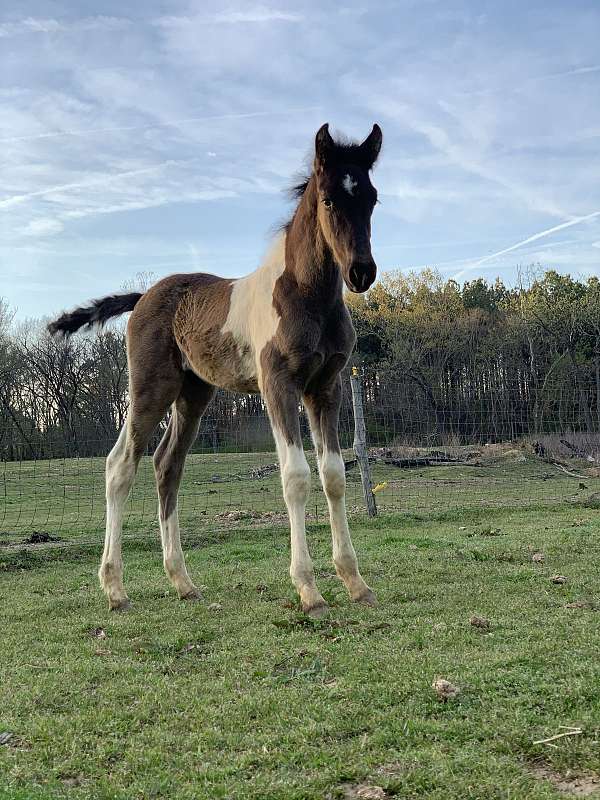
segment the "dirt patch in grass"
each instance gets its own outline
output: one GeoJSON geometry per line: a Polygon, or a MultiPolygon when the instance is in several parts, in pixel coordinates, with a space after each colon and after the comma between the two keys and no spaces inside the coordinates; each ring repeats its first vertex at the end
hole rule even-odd
{"type": "Polygon", "coordinates": [[[378,773],[387,777],[397,777],[401,775],[406,772],[408,766],[404,763],[399,761],[395,761],[386,763],[377,768],[377,773],[378,773]]]}
{"type": "Polygon", "coordinates": [[[329,800],[333,800],[333,798],[341,798],[341,800],[388,800],[392,797],[385,792],[382,787],[364,783],[359,784],[346,784],[339,787],[334,793],[327,796],[329,800]]]}
{"type": "Polygon", "coordinates": [[[575,797],[589,797],[600,796],[600,775],[596,773],[586,773],[577,775],[568,770],[564,775],[545,765],[536,765],[531,770],[532,774],[538,779],[550,782],[556,790],[568,796],[575,797]]]}
{"type": "MultiPolygon", "coordinates": [[[[46,531],[33,531],[30,535],[25,538],[18,541],[7,539],[0,540],[0,546],[13,549],[25,546],[48,544],[53,544],[63,542],[64,540],[57,536],[55,536],[46,531]]],[[[8,534],[12,536],[17,534],[8,534]]]]}
{"type": "Polygon", "coordinates": [[[570,602],[565,605],[565,608],[570,609],[574,609],[596,611],[600,609],[599,605],[591,601],[585,600],[579,600],[577,601],[570,602]]]}
{"type": "Polygon", "coordinates": [[[23,540],[22,544],[28,545],[35,544],[44,544],[54,542],[58,542],[62,540],[58,537],[54,536],[49,533],[45,531],[34,531],[31,535],[27,537],[23,540]]]}

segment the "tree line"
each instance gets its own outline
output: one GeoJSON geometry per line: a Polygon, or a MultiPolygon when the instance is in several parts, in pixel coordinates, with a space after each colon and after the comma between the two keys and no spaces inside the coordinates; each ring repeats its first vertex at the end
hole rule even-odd
{"type": "MultiPolygon", "coordinates": [[[[478,278],[460,285],[452,280],[444,280],[434,269],[415,273],[388,273],[366,294],[347,297],[358,337],[352,364],[359,365],[364,383],[365,415],[371,444],[409,443],[436,446],[452,443],[490,442],[563,431],[596,432],[600,425],[600,281],[595,276],[584,281],[550,271],[536,275],[516,288],[478,278]]],[[[0,458],[7,461],[34,458],[104,455],[113,443],[127,413],[127,368],[123,325],[62,340],[50,338],[41,320],[16,324],[6,303],[0,301],[0,458]]],[[[271,450],[273,446],[261,397],[221,392],[202,423],[197,450],[271,450]]],[[[341,430],[345,445],[352,439],[351,401],[348,383],[345,379],[341,430]]]]}
{"type": "Polygon", "coordinates": [[[550,432],[571,431],[596,432],[600,424],[600,281],[596,276],[583,281],[551,271],[536,275],[514,288],[507,288],[499,278],[492,284],[479,277],[460,286],[453,280],[444,281],[434,269],[415,273],[386,275],[367,295],[348,298],[358,336],[357,357],[365,368],[368,394],[376,416],[378,403],[397,410],[391,420],[382,412],[382,427],[398,427],[414,431],[415,438],[466,441],[495,441],[550,432]]]}

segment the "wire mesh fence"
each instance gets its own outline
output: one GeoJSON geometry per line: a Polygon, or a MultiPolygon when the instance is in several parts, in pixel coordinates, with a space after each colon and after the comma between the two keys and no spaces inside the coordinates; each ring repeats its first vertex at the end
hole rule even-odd
{"type": "MultiPolygon", "coordinates": [[[[600,497],[600,440],[594,394],[548,391],[541,397],[511,391],[510,401],[494,392],[463,402],[455,396],[432,403],[409,382],[362,375],[363,405],[371,480],[379,514],[398,512],[414,514],[457,511],[461,509],[550,505],[554,503],[595,504],[600,497]]],[[[20,430],[18,425],[4,431],[0,474],[0,541],[5,545],[55,538],[67,543],[100,542],[104,518],[104,461],[117,433],[99,432],[90,419],[79,430],[73,426],[63,437],[58,429],[20,430]]],[[[286,520],[280,485],[279,470],[264,406],[260,398],[222,392],[207,412],[188,458],[180,492],[179,511],[184,535],[239,525],[273,526],[286,520]]],[[[124,535],[137,536],[158,530],[157,503],[151,455],[161,436],[159,429],[142,461],[127,507],[124,535]]],[[[351,515],[366,515],[359,469],[352,448],[354,425],[349,379],[345,376],[340,432],[347,472],[347,504],[351,515]]],[[[314,478],[308,512],[309,520],[325,521],[327,506],[319,483],[307,419],[301,411],[302,429],[314,478]]]]}

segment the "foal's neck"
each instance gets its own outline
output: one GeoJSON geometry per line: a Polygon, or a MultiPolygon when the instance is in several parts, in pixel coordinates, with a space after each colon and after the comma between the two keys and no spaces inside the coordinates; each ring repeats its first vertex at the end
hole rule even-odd
{"type": "Polygon", "coordinates": [[[300,292],[322,296],[324,302],[335,302],[342,299],[343,287],[341,276],[330,249],[326,243],[319,226],[317,216],[318,196],[314,174],[310,179],[287,229],[285,248],[285,270],[291,274],[300,292]]]}

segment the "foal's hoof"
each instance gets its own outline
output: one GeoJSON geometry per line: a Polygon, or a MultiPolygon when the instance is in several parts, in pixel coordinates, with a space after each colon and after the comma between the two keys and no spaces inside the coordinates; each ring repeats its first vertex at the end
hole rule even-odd
{"type": "Polygon", "coordinates": [[[324,617],[328,614],[329,610],[329,606],[325,603],[321,603],[310,607],[303,607],[303,611],[306,615],[312,619],[320,619],[324,617]]]}
{"type": "Polygon", "coordinates": [[[131,609],[131,601],[127,598],[117,601],[109,601],[109,610],[113,612],[121,613],[126,612],[131,609]]]}
{"type": "Polygon", "coordinates": [[[354,602],[362,604],[371,607],[376,607],[378,604],[375,594],[372,590],[368,589],[367,591],[358,597],[353,599],[354,602]]]}
{"type": "Polygon", "coordinates": [[[181,601],[200,602],[204,599],[199,589],[194,589],[179,597],[181,601]]]}

